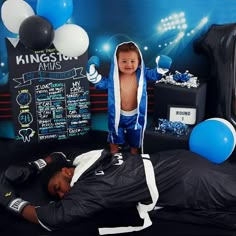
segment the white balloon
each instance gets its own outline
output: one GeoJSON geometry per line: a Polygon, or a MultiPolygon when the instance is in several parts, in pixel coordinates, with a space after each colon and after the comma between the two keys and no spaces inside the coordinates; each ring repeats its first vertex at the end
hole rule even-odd
{"type": "Polygon", "coordinates": [[[80,56],[85,53],[88,48],[89,44],[89,38],[85,30],[79,26],[74,24],[64,24],[64,25],[56,29],[53,43],[56,49],[61,53],[66,56],[72,57],[76,57],[80,56]]]}
{"type": "Polygon", "coordinates": [[[234,147],[235,149],[236,141],[236,132],[234,126],[227,120],[222,118],[214,117],[215,118],[206,119],[209,120],[216,120],[221,122],[225,124],[231,131],[234,138],[234,147]]]}
{"type": "Polygon", "coordinates": [[[13,33],[14,33],[18,34],[21,23],[28,17],[34,15],[35,15],[34,11],[30,5],[24,1],[22,0],[8,0],[4,2],[1,8],[1,14],[2,20],[6,28],[13,33]]]}

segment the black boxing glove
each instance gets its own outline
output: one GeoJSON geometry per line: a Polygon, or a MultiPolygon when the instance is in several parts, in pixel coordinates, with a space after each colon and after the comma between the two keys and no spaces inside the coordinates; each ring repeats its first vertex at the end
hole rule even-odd
{"type": "Polygon", "coordinates": [[[32,177],[35,176],[43,170],[46,166],[49,163],[57,161],[68,161],[65,154],[61,152],[54,152],[43,158],[41,158],[35,161],[29,162],[23,164],[15,165],[10,166],[6,169],[5,174],[6,179],[12,183],[18,185],[24,183],[32,177]]]}
{"type": "Polygon", "coordinates": [[[7,209],[8,210],[19,215],[21,215],[22,212],[25,206],[30,204],[29,202],[24,200],[19,197],[13,188],[7,180],[6,180],[4,175],[1,176],[0,187],[0,205],[7,209]]]}

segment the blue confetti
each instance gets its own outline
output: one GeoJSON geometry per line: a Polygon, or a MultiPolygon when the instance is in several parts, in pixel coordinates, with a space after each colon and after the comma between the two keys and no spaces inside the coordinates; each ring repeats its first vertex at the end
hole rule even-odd
{"type": "Polygon", "coordinates": [[[185,124],[181,122],[173,122],[166,119],[158,119],[158,126],[154,129],[161,132],[162,133],[166,133],[179,136],[186,135],[188,134],[190,130],[188,126],[188,125],[185,124]]]}
{"type": "Polygon", "coordinates": [[[190,74],[188,72],[182,73],[176,72],[173,76],[174,81],[179,82],[185,82],[189,81],[190,78],[190,74]]]}

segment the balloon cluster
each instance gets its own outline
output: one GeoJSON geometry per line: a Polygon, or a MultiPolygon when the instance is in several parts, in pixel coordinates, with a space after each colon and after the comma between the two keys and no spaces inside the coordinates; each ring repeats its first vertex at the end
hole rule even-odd
{"type": "Polygon", "coordinates": [[[89,45],[89,38],[85,30],[80,26],[73,24],[68,24],[66,23],[71,16],[73,11],[73,0],[38,0],[36,7],[36,14],[29,4],[22,0],[6,0],[1,7],[1,12],[2,20],[6,28],[11,32],[19,35],[19,39],[26,48],[36,51],[47,49],[53,44],[57,50],[65,56],[76,57],[85,53],[89,45]]]}
{"type": "Polygon", "coordinates": [[[224,119],[220,118],[212,118],[204,121],[195,126],[192,131],[190,135],[189,142],[189,146],[190,150],[198,154],[212,162],[218,164],[224,162],[232,153],[235,147],[236,137],[236,133],[234,128],[232,124],[228,121],[224,119]]]}

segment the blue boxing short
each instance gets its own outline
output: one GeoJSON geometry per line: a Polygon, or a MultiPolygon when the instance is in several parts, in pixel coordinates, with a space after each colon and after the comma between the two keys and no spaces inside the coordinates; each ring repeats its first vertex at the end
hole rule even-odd
{"type": "Polygon", "coordinates": [[[108,142],[111,143],[122,145],[127,143],[130,147],[139,148],[141,147],[142,137],[142,128],[143,127],[139,126],[135,128],[137,116],[137,111],[136,109],[134,110],[129,112],[121,110],[120,120],[118,128],[118,135],[116,134],[115,129],[109,130],[108,138],[108,142]]]}

